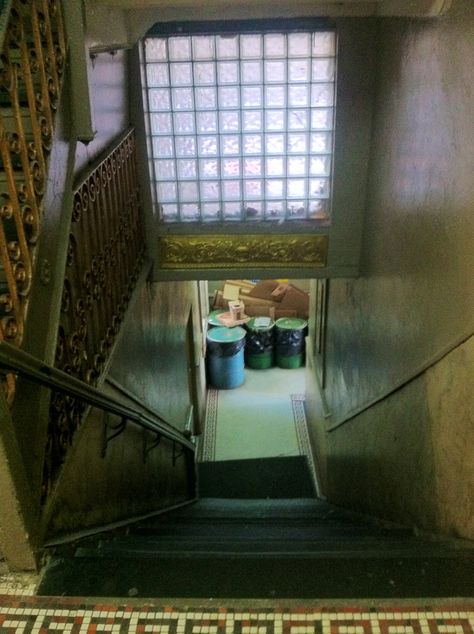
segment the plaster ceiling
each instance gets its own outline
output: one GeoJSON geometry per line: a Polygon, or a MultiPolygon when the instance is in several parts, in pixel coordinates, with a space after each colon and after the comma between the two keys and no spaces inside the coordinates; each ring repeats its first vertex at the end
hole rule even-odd
{"type": "MultiPolygon", "coordinates": [[[[370,1],[362,0],[327,0],[323,1],[314,0],[303,3],[313,12],[317,12],[321,15],[348,15],[415,16],[435,17],[445,12],[451,4],[452,0],[374,0],[370,1]]],[[[195,10],[201,8],[216,8],[234,11],[239,8],[261,7],[266,4],[271,4],[274,8],[286,10],[296,3],[289,0],[240,0],[94,0],[97,5],[118,7],[126,10],[149,9],[173,9],[189,7],[195,10]]],[[[199,20],[199,13],[192,17],[199,20]]]]}

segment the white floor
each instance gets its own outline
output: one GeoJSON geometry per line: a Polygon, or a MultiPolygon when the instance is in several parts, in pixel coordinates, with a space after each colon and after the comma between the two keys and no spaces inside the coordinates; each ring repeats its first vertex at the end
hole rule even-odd
{"type": "Polygon", "coordinates": [[[208,409],[205,432],[203,460],[226,460],[301,455],[302,451],[300,422],[304,417],[303,403],[305,387],[305,368],[287,370],[278,368],[272,368],[265,370],[254,370],[246,368],[245,373],[245,382],[243,386],[229,390],[209,390],[208,409]]]}

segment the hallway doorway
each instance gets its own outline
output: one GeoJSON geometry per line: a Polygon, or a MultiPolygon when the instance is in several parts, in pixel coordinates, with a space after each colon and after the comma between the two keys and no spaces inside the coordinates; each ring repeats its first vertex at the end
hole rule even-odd
{"type": "MultiPolygon", "coordinates": [[[[304,336],[301,332],[302,358],[291,369],[278,366],[275,361],[268,367],[261,368],[250,365],[246,354],[243,384],[228,390],[214,386],[212,376],[207,375],[206,415],[198,455],[199,462],[213,462],[295,457],[302,456],[307,460],[315,490],[319,491],[306,421],[305,411],[306,373],[304,355],[304,336]]],[[[262,282],[260,296],[257,289],[248,302],[239,291],[239,281],[228,281],[198,282],[205,343],[210,329],[224,325],[219,323],[219,311],[226,318],[223,307],[234,297],[236,301],[243,298],[245,316],[252,315],[251,321],[240,325],[247,330],[247,337],[254,320],[262,317],[271,320],[272,327],[281,315],[290,315],[297,320],[299,314],[307,318],[299,320],[307,325],[309,314],[309,280],[284,280],[274,281],[274,285],[298,294],[301,303],[299,312],[290,304],[291,300],[283,304],[288,309],[280,308],[280,302],[273,302],[268,289],[273,287],[270,279],[262,282]]],[[[250,284],[243,291],[249,293],[250,284]]]]}

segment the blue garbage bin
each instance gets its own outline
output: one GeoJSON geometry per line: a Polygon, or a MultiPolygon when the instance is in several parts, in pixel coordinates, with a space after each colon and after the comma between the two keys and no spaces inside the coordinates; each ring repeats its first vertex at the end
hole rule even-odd
{"type": "Polygon", "coordinates": [[[230,389],[238,387],[244,383],[244,350],[246,331],[240,327],[226,328],[228,327],[216,327],[209,330],[207,336],[207,361],[209,381],[212,386],[219,389],[230,389]]]}

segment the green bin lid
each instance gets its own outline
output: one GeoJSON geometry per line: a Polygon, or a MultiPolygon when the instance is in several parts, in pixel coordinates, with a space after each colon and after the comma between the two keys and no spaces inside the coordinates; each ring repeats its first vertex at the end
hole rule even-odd
{"type": "Polygon", "coordinates": [[[212,329],[208,331],[207,338],[208,340],[219,343],[228,343],[235,342],[240,340],[246,336],[246,331],[242,328],[237,326],[232,328],[222,327],[217,327],[212,329]]]}
{"type": "Polygon", "coordinates": [[[295,330],[299,330],[304,329],[307,325],[307,321],[303,319],[294,317],[285,317],[277,320],[276,323],[276,327],[282,329],[295,330]]]}
{"type": "Polygon", "coordinates": [[[208,316],[208,324],[215,326],[223,326],[222,322],[218,319],[218,315],[222,314],[227,311],[224,309],[218,309],[211,311],[208,316]]]}
{"type": "Polygon", "coordinates": [[[254,331],[268,331],[272,329],[274,325],[274,321],[270,318],[260,317],[254,317],[249,320],[246,325],[249,330],[254,331]]]}

